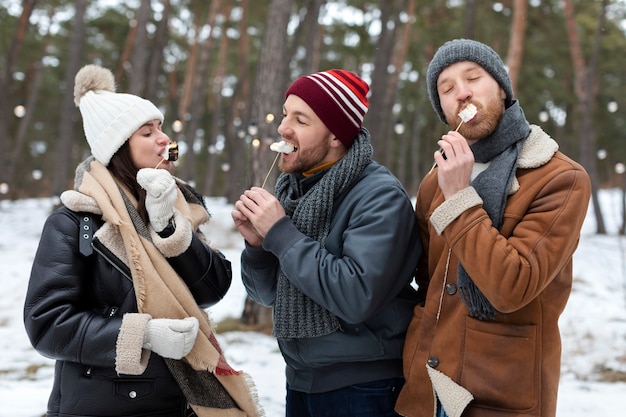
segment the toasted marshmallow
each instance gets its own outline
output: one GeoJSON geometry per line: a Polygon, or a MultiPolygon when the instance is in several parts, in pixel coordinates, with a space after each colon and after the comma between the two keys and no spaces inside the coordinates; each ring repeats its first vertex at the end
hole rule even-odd
{"type": "Polygon", "coordinates": [[[166,148],[161,155],[162,158],[167,161],[176,161],[178,158],[178,146],[176,141],[173,141],[168,144],[166,148]]]}
{"type": "Polygon", "coordinates": [[[270,150],[276,152],[288,154],[294,151],[294,146],[282,140],[281,141],[272,143],[270,146],[270,150]]]}

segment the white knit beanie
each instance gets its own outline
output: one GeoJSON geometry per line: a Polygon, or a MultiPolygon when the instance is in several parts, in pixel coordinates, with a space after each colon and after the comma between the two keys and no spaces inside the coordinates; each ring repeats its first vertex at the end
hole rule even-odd
{"type": "Polygon", "coordinates": [[[160,110],[151,102],[135,95],[119,93],[115,93],[115,86],[114,77],[110,70],[94,65],[86,65],[75,75],[74,102],[80,110],[83,120],[84,132],[94,158],[106,166],[110,163],[111,158],[136,130],[148,121],[157,119],[162,122],[164,117],[160,110]]]}

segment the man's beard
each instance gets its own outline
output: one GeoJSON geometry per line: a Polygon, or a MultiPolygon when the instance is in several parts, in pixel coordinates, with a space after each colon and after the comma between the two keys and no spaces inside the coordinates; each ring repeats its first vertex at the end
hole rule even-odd
{"type": "Polygon", "coordinates": [[[491,102],[488,106],[479,110],[481,114],[481,118],[480,123],[475,125],[463,123],[459,129],[459,133],[465,137],[467,141],[474,142],[484,138],[492,134],[496,129],[504,113],[504,107],[503,103],[497,102],[491,102]]]}
{"type": "Polygon", "coordinates": [[[320,165],[321,165],[329,151],[330,147],[326,142],[324,142],[312,148],[307,148],[303,154],[299,148],[298,152],[293,160],[286,161],[281,157],[279,164],[280,170],[285,173],[294,173],[299,174],[310,171],[320,165]]]}

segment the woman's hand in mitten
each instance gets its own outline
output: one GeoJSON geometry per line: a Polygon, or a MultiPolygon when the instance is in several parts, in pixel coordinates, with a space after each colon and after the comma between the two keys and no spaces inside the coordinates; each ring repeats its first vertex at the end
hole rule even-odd
{"type": "Polygon", "coordinates": [[[177,359],[181,359],[189,353],[193,347],[196,339],[199,327],[199,321],[194,317],[188,317],[184,319],[152,319],[147,322],[144,335],[144,342],[143,347],[156,353],[165,358],[177,359]]]}
{"type": "Polygon", "coordinates": [[[146,190],[147,194],[145,204],[151,224],[156,232],[161,232],[168,224],[174,213],[174,205],[177,198],[176,184],[172,175],[166,169],[142,168],[137,172],[137,181],[142,188],[146,190]]]}

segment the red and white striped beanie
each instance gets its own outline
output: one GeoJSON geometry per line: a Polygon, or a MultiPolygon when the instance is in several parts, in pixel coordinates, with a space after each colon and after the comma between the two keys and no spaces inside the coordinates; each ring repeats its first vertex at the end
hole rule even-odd
{"type": "Polygon", "coordinates": [[[327,71],[319,72],[300,77],[293,82],[286,92],[285,97],[293,94],[304,100],[329,129],[346,147],[350,147],[360,130],[365,115],[368,109],[368,102],[367,95],[369,91],[369,85],[355,73],[340,69],[332,69],[327,71]]]}

